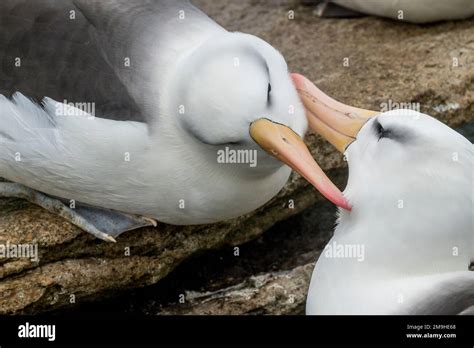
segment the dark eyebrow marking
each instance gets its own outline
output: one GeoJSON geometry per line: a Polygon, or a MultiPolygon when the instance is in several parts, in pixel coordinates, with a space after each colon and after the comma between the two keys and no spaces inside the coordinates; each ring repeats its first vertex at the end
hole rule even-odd
{"type": "Polygon", "coordinates": [[[258,60],[262,67],[266,71],[268,76],[269,76],[269,68],[266,60],[259,52],[254,49],[249,48],[247,51],[252,56],[257,60],[258,60]]]}
{"type": "Polygon", "coordinates": [[[267,95],[267,106],[270,106],[271,104],[271,88],[272,90],[270,79],[270,73],[269,68],[267,62],[260,54],[256,54],[256,56],[258,56],[260,61],[265,69],[267,73],[268,78],[267,95]]]}
{"type": "Polygon", "coordinates": [[[268,80],[268,87],[269,85],[267,92],[267,106],[271,106],[271,101],[270,94],[271,88],[270,73],[268,64],[266,60],[259,52],[254,49],[248,49],[248,53],[256,59],[261,65],[263,69],[267,72],[268,80]]]}
{"type": "Polygon", "coordinates": [[[271,85],[272,84],[268,83],[267,92],[267,106],[271,105],[271,85]]]}
{"type": "Polygon", "coordinates": [[[403,143],[408,142],[415,139],[416,135],[413,130],[405,126],[395,126],[391,125],[384,128],[377,118],[373,123],[373,130],[380,140],[384,138],[389,139],[403,143]]]}

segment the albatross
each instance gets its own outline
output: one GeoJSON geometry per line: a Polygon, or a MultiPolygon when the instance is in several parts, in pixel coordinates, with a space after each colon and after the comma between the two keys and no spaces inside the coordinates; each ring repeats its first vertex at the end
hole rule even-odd
{"type": "Polygon", "coordinates": [[[320,8],[321,14],[325,16],[350,16],[354,14],[347,11],[357,11],[357,12],[400,20],[415,23],[427,23],[448,20],[457,20],[469,18],[474,15],[474,2],[470,0],[451,0],[447,1],[443,0],[393,0],[389,1],[371,0],[325,0],[320,8]],[[337,7],[338,5],[343,7],[337,7]]]}
{"type": "MultiPolygon", "coordinates": [[[[121,0],[109,1],[87,0],[61,1],[39,0],[33,5],[27,0],[3,0],[0,4],[1,93],[8,96],[0,97],[0,176],[10,181],[0,183],[0,196],[23,198],[61,216],[102,240],[113,241],[122,232],[161,222],[178,225],[211,223],[240,216],[261,206],[278,193],[286,182],[293,168],[330,200],[345,209],[350,209],[340,190],[332,183],[316,163],[302,140],[308,125],[304,110],[289,74],[284,58],[271,45],[252,35],[226,31],[188,1],[162,0],[121,0]],[[250,164],[219,160],[221,153],[242,153],[243,150],[257,155],[250,164]],[[41,106],[29,98],[43,99],[41,106]]],[[[353,108],[354,115],[361,110],[353,108]]]]}
{"type": "Polygon", "coordinates": [[[469,270],[474,262],[474,145],[460,134],[432,117],[413,110],[393,110],[377,114],[367,120],[359,119],[346,111],[346,106],[327,96],[305,77],[295,74],[293,78],[305,106],[309,120],[317,131],[346,156],[349,168],[349,176],[344,195],[352,207],[351,211],[339,210],[338,223],[332,238],[321,253],[311,278],[306,307],[307,314],[448,314],[471,313],[474,308],[474,272],[469,270]]]}

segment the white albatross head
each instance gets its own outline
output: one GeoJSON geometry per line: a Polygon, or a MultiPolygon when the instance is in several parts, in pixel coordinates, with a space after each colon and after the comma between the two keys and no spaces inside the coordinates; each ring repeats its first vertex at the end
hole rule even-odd
{"type": "Polygon", "coordinates": [[[381,113],[365,111],[352,111],[346,106],[328,97],[302,75],[294,75],[294,79],[305,106],[310,125],[341,152],[345,153],[348,161],[349,177],[344,196],[352,207],[351,212],[340,210],[339,224],[335,234],[351,233],[353,237],[370,248],[370,255],[375,263],[399,270],[405,275],[422,269],[431,270],[468,269],[470,263],[474,261],[474,145],[459,133],[432,117],[416,111],[403,109],[381,113]],[[364,114],[372,117],[360,117],[364,114]]]}
{"type": "Polygon", "coordinates": [[[346,151],[349,167],[349,179],[345,194],[355,208],[377,210],[388,209],[395,200],[397,208],[415,203],[425,209],[431,209],[435,198],[443,199],[443,203],[452,202],[458,205],[457,210],[472,209],[472,191],[474,148],[472,143],[454,130],[430,116],[411,110],[393,110],[381,114],[369,120],[360,130],[355,141],[347,147],[346,151]],[[381,190],[373,190],[375,186],[381,190]]]}
{"type": "Polygon", "coordinates": [[[175,97],[173,108],[182,110],[177,117],[178,125],[201,145],[217,148],[223,146],[233,149],[258,151],[258,169],[241,166],[237,170],[272,173],[285,163],[309,181],[325,196],[340,207],[350,209],[341,192],[324,173],[312,157],[302,139],[306,132],[308,124],[303,107],[296,91],[285,61],[279,52],[266,42],[254,36],[246,34],[225,32],[201,45],[177,64],[178,68],[172,92],[175,97]]]}
{"type": "Polygon", "coordinates": [[[306,309],[307,314],[454,314],[472,306],[474,277],[469,270],[474,258],[474,146],[466,138],[430,116],[412,110],[396,110],[380,113],[351,108],[332,99],[301,75],[293,75],[295,84],[304,103],[310,126],[348,157],[349,179],[344,195],[352,207],[351,211],[339,210],[340,216],[334,235],[321,253],[314,270],[309,288],[306,309]]]}
{"type": "Polygon", "coordinates": [[[349,179],[344,194],[354,208],[350,215],[341,210],[338,233],[349,232],[366,236],[361,239],[371,248],[366,251],[373,255],[373,263],[387,266],[403,275],[444,271],[467,270],[474,259],[474,208],[473,204],[474,174],[474,145],[460,134],[428,115],[409,110],[393,110],[379,115],[368,121],[357,134],[357,140],[348,146],[346,152],[349,168],[349,179]]]}

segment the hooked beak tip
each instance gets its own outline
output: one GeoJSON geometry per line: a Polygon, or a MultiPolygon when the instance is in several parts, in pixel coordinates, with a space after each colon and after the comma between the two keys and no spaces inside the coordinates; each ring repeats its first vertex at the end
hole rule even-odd
{"type": "Polygon", "coordinates": [[[349,211],[351,207],[344,197],[342,193],[326,175],[314,159],[300,136],[287,126],[276,123],[266,118],[262,118],[251,123],[249,130],[250,135],[254,141],[268,153],[289,166],[301,175],[319,191],[322,195],[335,204],[349,211]]]}

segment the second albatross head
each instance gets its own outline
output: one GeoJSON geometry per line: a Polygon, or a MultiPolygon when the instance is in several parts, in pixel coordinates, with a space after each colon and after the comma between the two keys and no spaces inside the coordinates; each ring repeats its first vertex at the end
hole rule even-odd
{"type": "Polygon", "coordinates": [[[462,135],[430,116],[413,110],[397,109],[377,114],[365,120],[359,116],[364,112],[353,113],[345,106],[324,94],[311,82],[300,75],[294,75],[295,84],[306,108],[309,121],[319,133],[348,158],[349,178],[344,194],[354,209],[349,213],[341,210],[334,234],[317,261],[312,277],[306,304],[306,314],[336,315],[341,314],[456,314],[472,306],[472,275],[469,269],[474,261],[473,194],[474,145],[462,135]]]}
{"type": "Polygon", "coordinates": [[[293,74],[295,84],[305,106],[310,126],[341,152],[346,154],[349,166],[349,178],[344,194],[353,208],[351,214],[342,211],[340,222],[359,224],[367,230],[376,223],[381,224],[375,228],[379,234],[395,221],[400,230],[412,232],[421,226],[427,225],[426,229],[433,239],[436,228],[449,239],[457,233],[472,231],[472,180],[474,147],[466,138],[434,118],[413,110],[398,109],[382,113],[350,107],[336,101],[323,93],[310,81],[301,75],[293,74]],[[451,231],[450,237],[446,232],[451,231]]]}

